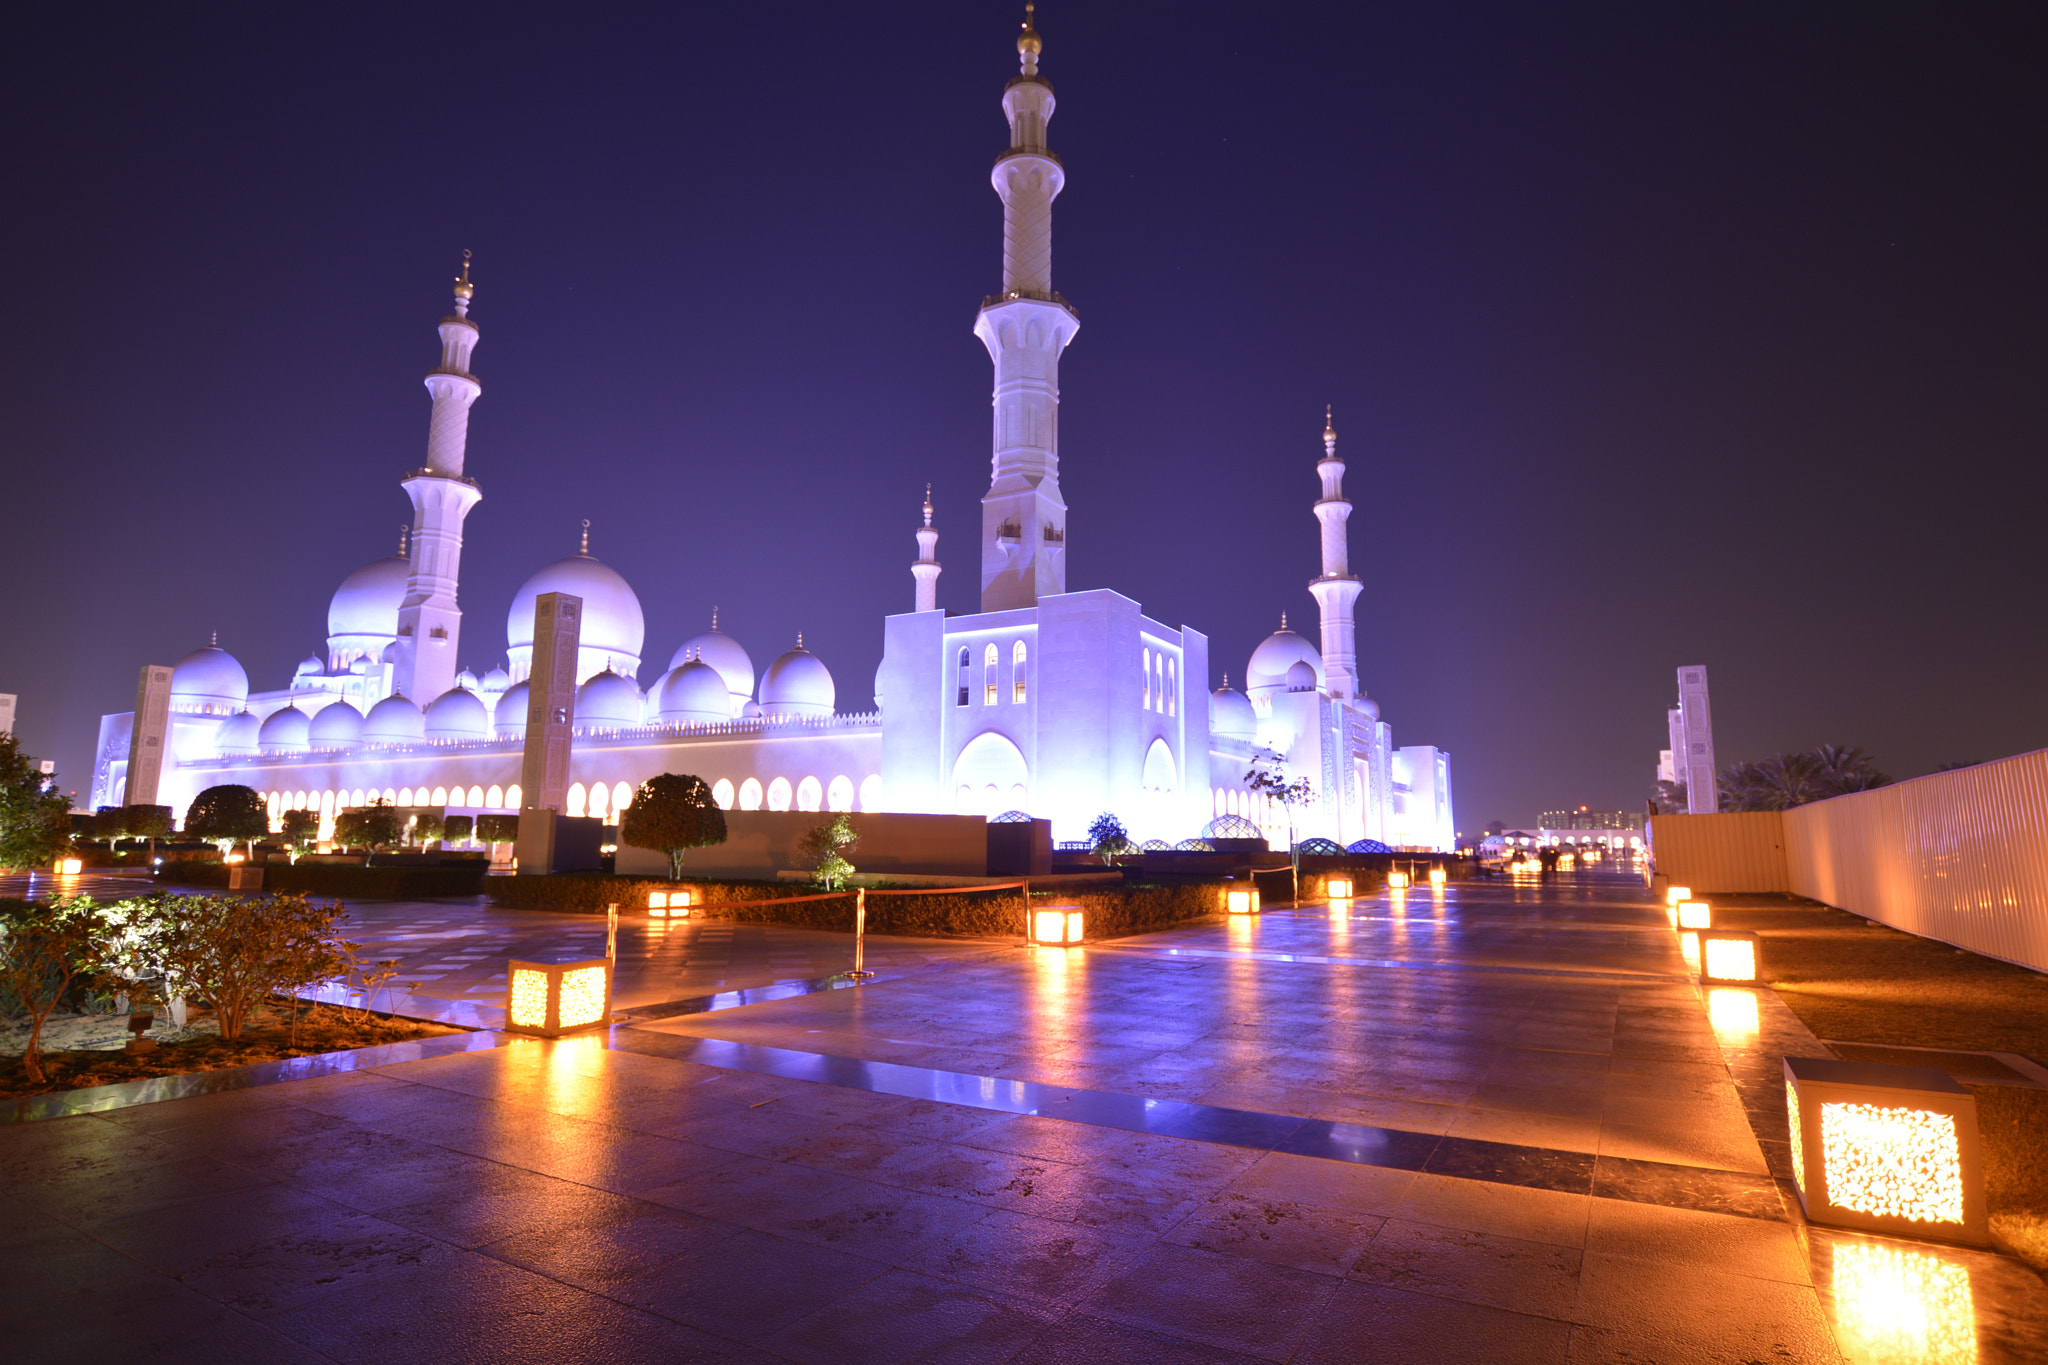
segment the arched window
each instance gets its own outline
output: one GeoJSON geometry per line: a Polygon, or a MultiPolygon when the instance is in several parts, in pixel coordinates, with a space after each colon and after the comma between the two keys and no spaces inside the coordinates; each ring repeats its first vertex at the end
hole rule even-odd
{"type": "Polygon", "coordinates": [[[565,804],[565,814],[571,817],[581,817],[585,816],[586,798],[586,790],[583,784],[579,782],[571,785],[567,792],[565,804]]]}
{"type": "Polygon", "coordinates": [[[503,789],[494,783],[488,790],[480,804],[489,808],[499,808],[505,804],[503,789]]]}
{"type": "Polygon", "coordinates": [[[1027,649],[1025,642],[1021,639],[1014,643],[1012,654],[1013,688],[1013,703],[1021,704],[1027,701],[1027,677],[1026,673],[1027,649]]]}
{"type": "Polygon", "coordinates": [[[1166,687],[1167,715],[1177,715],[1177,661],[1169,659],[1167,663],[1167,678],[1166,687]]]}
{"type": "Polygon", "coordinates": [[[279,793],[270,792],[266,801],[268,817],[275,831],[282,813],[282,805],[279,793]]]}
{"type": "Polygon", "coordinates": [[[484,803],[484,797],[482,787],[472,785],[468,790],[466,804],[473,807],[481,807],[484,803]]]}
{"type": "Polygon", "coordinates": [[[615,812],[621,812],[632,804],[635,789],[623,781],[615,783],[612,792],[612,807],[615,812]]]}
{"type": "Polygon", "coordinates": [[[759,780],[749,777],[741,786],[738,799],[740,810],[753,811],[763,808],[763,791],[759,780]]]}
{"type": "Polygon", "coordinates": [[[842,774],[833,778],[826,790],[826,808],[835,812],[851,812],[854,807],[854,787],[850,778],[842,774]]]}
{"type": "Polygon", "coordinates": [[[963,647],[960,652],[958,661],[957,694],[957,705],[963,707],[969,705],[971,681],[970,677],[971,661],[971,652],[963,647]]]}
{"type": "Polygon", "coordinates": [[[881,809],[883,797],[882,779],[878,774],[872,774],[862,780],[859,792],[859,808],[864,811],[877,811],[881,809]]]}
{"type": "Polygon", "coordinates": [[[607,786],[600,781],[592,784],[588,795],[586,813],[589,818],[604,819],[608,812],[609,796],[607,786]]]}
{"type": "Polygon", "coordinates": [[[784,777],[777,777],[770,783],[767,794],[767,806],[770,811],[787,811],[791,808],[792,791],[791,784],[784,777]]]}
{"type": "Polygon", "coordinates": [[[425,804],[444,808],[449,802],[449,796],[446,788],[438,786],[433,790],[431,801],[425,804]]]}
{"type": "Polygon", "coordinates": [[[735,790],[729,779],[720,778],[713,786],[712,791],[715,804],[722,810],[730,810],[734,808],[735,790]]]}
{"type": "MultiPolygon", "coordinates": [[[[396,804],[403,806],[411,806],[413,802],[413,791],[410,787],[399,790],[396,804]]],[[[303,808],[303,794],[301,794],[298,808],[303,808]]]]}
{"type": "Polygon", "coordinates": [[[797,786],[795,800],[797,809],[801,811],[814,812],[821,808],[823,800],[823,787],[815,776],[805,776],[797,786]]]}
{"type": "Polygon", "coordinates": [[[382,794],[382,800],[388,803],[398,804],[398,794],[393,789],[385,788],[382,794]]]}
{"type": "Polygon", "coordinates": [[[522,809],[522,790],[519,784],[513,782],[505,790],[503,799],[505,807],[515,810],[522,809]]]}
{"type": "Polygon", "coordinates": [[[984,654],[984,665],[985,705],[996,705],[998,700],[998,670],[999,652],[995,642],[990,642],[986,647],[984,654]]]}
{"type": "Polygon", "coordinates": [[[321,792],[319,811],[323,819],[331,819],[335,811],[337,793],[331,790],[321,792]]]}
{"type": "Polygon", "coordinates": [[[1164,680],[1164,656],[1161,654],[1154,657],[1153,667],[1154,687],[1156,703],[1155,709],[1161,711],[1166,710],[1164,680]]]}
{"type": "Polygon", "coordinates": [[[1151,709],[1152,705],[1151,671],[1152,661],[1151,651],[1147,647],[1143,652],[1142,668],[1144,676],[1144,683],[1143,704],[1146,709],[1151,709]]]}

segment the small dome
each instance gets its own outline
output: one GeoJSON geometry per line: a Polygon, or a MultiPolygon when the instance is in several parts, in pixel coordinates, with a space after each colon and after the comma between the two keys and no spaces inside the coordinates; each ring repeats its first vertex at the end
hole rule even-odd
{"type": "Polygon", "coordinates": [[[507,617],[508,646],[515,651],[530,651],[533,642],[536,599],[545,592],[565,592],[581,598],[583,606],[579,632],[579,654],[586,657],[611,655],[638,663],[644,640],[644,617],[638,597],[621,575],[590,555],[579,553],[544,567],[529,578],[517,592],[507,617]]]}
{"type": "Polygon", "coordinates": [[[1316,648],[1300,635],[1284,627],[1264,640],[1254,651],[1250,660],[1247,678],[1247,692],[1285,689],[1288,685],[1288,672],[1296,662],[1302,662],[1310,665],[1317,687],[1323,683],[1321,658],[1316,648]]]}
{"type": "Polygon", "coordinates": [[[1297,661],[1288,668],[1286,675],[1286,689],[1291,692],[1312,692],[1317,690],[1317,673],[1314,667],[1305,661],[1297,661]]]}
{"type": "Polygon", "coordinates": [[[762,677],[759,700],[764,713],[769,715],[810,717],[832,715],[836,696],[836,688],[829,672],[820,660],[800,645],[773,660],[762,677]]]}
{"type": "Polygon", "coordinates": [[[706,662],[691,660],[671,670],[653,692],[656,719],[665,723],[700,724],[728,721],[732,714],[730,696],[725,678],[706,662]]]}
{"type": "Polygon", "coordinates": [[[1368,697],[1361,695],[1353,703],[1354,708],[1363,713],[1370,721],[1377,721],[1380,716],[1380,709],[1376,702],[1368,697]]]}
{"type": "Polygon", "coordinates": [[[523,739],[526,731],[530,689],[526,681],[510,685],[498,700],[494,709],[494,730],[499,739],[523,739]]]}
{"type": "Polygon", "coordinates": [[[424,740],[424,717],[420,708],[402,694],[394,694],[377,703],[366,716],[362,732],[363,742],[373,745],[392,745],[414,743],[424,740]]]}
{"type": "Polygon", "coordinates": [[[350,663],[348,671],[351,675],[360,676],[367,675],[375,665],[369,657],[365,655],[357,658],[350,663]]]}
{"type": "Polygon", "coordinates": [[[295,676],[299,677],[323,675],[327,669],[323,660],[318,655],[309,655],[306,659],[302,660],[295,671],[295,676]]]}
{"type": "Polygon", "coordinates": [[[749,700],[742,704],[740,712],[740,719],[759,719],[765,714],[764,709],[759,702],[749,700]]]}
{"type": "Polygon", "coordinates": [[[592,677],[578,688],[575,701],[575,724],[584,727],[628,727],[643,724],[643,700],[640,691],[632,680],[607,669],[592,677]]]}
{"type": "Polygon", "coordinates": [[[380,657],[381,663],[396,665],[402,662],[402,652],[396,640],[385,646],[380,657]]]}
{"type": "Polygon", "coordinates": [[[1257,730],[1257,718],[1251,703],[1243,694],[1226,686],[1215,690],[1210,697],[1210,729],[1214,736],[1251,740],[1255,738],[1257,730]]]}
{"type": "Polygon", "coordinates": [[[439,741],[480,740],[490,738],[490,714],[485,704],[474,692],[458,686],[442,694],[427,707],[423,717],[424,738],[439,741]]]}
{"type": "Polygon", "coordinates": [[[394,554],[361,567],[345,578],[331,599],[327,617],[329,637],[334,640],[350,637],[394,638],[397,633],[399,612],[412,570],[409,557],[394,554]]]}
{"type": "Polygon", "coordinates": [[[878,713],[883,707],[883,673],[886,666],[886,662],[882,665],[878,666],[874,682],[873,696],[875,706],[878,713]]]}
{"type": "Polygon", "coordinates": [[[279,755],[303,752],[310,748],[309,732],[310,717],[291,704],[264,719],[259,732],[259,746],[265,754],[279,755]]]}
{"type": "Polygon", "coordinates": [[[480,687],[479,678],[470,670],[464,667],[455,676],[453,683],[455,687],[471,691],[477,691],[480,687]]]}
{"type": "Polygon", "coordinates": [[[210,645],[191,652],[174,667],[170,692],[173,710],[233,713],[244,708],[249,691],[247,675],[241,664],[225,650],[210,645]]]}
{"type": "Polygon", "coordinates": [[[365,723],[363,715],[355,706],[346,701],[334,701],[312,716],[309,735],[311,746],[317,750],[345,750],[355,747],[361,740],[365,723]]]}
{"type": "Polygon", "coordinates": [[[223,756],[254,756],[260,751],[261,721],[252,713],[245,710],[224,720],[216,729],[214,739],[217,752],[223,756]]]}
{"type": "Polygon", "coordinates": [[[678,668],[692,659],[698,659],[717,671],[724,679],[735,708],[754,693],[755,671],[748,654],[737,641],[715,627],[711,630],[692,637],[684,642],[671,658],[671,669],[678,668]]]}
{"type": "Polygon", "coordinates": [[[493,667],[483,677],[480,684],[481,690],[487,693],[498,694],[506,690],[511,684],[510,674],[503,667],[493,667]]]}

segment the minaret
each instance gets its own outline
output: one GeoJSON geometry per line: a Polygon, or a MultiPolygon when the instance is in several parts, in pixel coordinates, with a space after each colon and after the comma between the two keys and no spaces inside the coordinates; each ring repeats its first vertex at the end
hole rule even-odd
{"type": "Polygon", "coordinates": [[[415,510],[411,547],[411,573],[399,613],[400,661],[394,677],[395,689],[423,706],[454,686],[461,620],[457,591],[464,519],[481,497],[480,489],[463,474],[469,410],[482,388],[468,366],[479,332],[467,316],[474,290],[469,278],[469,252],[465,250],[463,267],[454,287],[454,313],[438,324],[442,347],[440,363],[424,380],[433,401],[426,465],[402,482],[415,510]]]}
{"type": "Polygon", "coordinates": [[[1326,408],[1325,453],[1317,468],[1322,481],[1321,496],[1313,508],[1321,529],[1322,574],[1308,586],[1320,605],[1322,652],[1326,687],[1333,698],[1355,698],[1362,694],[1358,687],[1354,604],[1363,586],[1349,571],[1347,523],[1353,505],[1343,497],[1342,480],[1346,465],[1335,455],[1336,435],[1330,409],[1326,408]]]}
{"type": "Polygon", "coordinates": [[[923,525],[915,533],[919,548],[919,556],[911,570],[916,581],[915,611],[924,612],[936,609],[936,584],[942,568],[934,556],[938,532],[932,527],[933,507],[931,501],[931,490],[928,484],[923,507],[923,525]]]}
{"type": "Polygon", "coordinates": [[[1046,148],[1045,128],[1056,107],[1053,90],[1037,70],[1042,41],[1032,25],[1033,5],[1027,3],[1023,30],[1017,41],[1021,71],[1006,87],[1002,105],[1010,127],[1010,147],[996,160],[991,180],[1005,207],[1003,293],[985,299],[974,328],[994,362],[992,485],[983,500],[981,607],[985,611],[1034,606],[1041,596],[1063,593],[1066,509],[1057,480],[1058,360],[1079,327],[1076,315],[1051,286],[1051,204],[1065,184],[1062,163],[1046,148]]]}

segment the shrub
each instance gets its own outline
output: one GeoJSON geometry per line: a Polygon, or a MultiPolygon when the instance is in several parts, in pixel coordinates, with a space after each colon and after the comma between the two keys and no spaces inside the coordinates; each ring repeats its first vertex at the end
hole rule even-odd
{"type": "Polygon", "coordinates": [[[484,814],[476,818],[476,837],[483,841],[493,843],[509,843],[517,841],[519,820],[517,814],[484,814]]]}
{"type": "Polygon", "coordinates": [[[335,822],[335,841],[345,846],[375,849],[389,848],[401,842],[403,831],[395,806],[381,798],[364,806],[348,809],[338,815],[335,822]]]}
{"type": "Polygon", "coordinates": [[[314,847],[318,840],[319,817],[317,812],[308,810],[285,811],[281,818],[281,837],[286,847],[296,855],[314,847]]]}
{"type": "Polygon", "coordinates": [[[0,866],[19,867],[45,866],[72,842],[67,798],[55,788],[55,779],[40,772],[37,761],[21,752],[17,736],[0,733],[0,866]]]}
{"type": "Polygon", "coordinates": [[[474,817],[467,815],[449,815],[444,820],[442,837],[446,842],[465,843],[471,839],[474,829],[474,817]]]}
{"type": "Polygon", "coordinates": [[[227,784],[210,787],[197,794],[186,813],[184,832],[188,838],[205,840],[216,845],[225,858],[236,842],[250,842],[269,834],[266,805],[254,789],[241,785],[227,784]]]}
{"type": "Polygon", "coordinates": [[[157,895],[142,900],[137,918],[153,941],[147,951],[158,957],[167,993],[203,999],[213,1009],[223,1039],[234,1040],[274,993],[287,993],[341,975],[354,964],[354,946],[341,939],[337,930],[346,913],[340,906],[316,901],[300,894],[276,893],[254,898],[208,895],[157,895]]]}
{"type": "Polygon", "coordinates": [[[170,807],[158,805],[134,805],[123,808],[123,827],[126,837],[141,839],[168,839],[172,833],[172,813],[170,807]]]}
{"type": "Polygon", "coordinates": [[[797,849],[799,858],[812,868],[814,885],[829,891],[839,890],[856,870],[844,855],[859,845],[861,835],[853,829],[849,814],[840,813],[827,823],[814,827],[804,836],[797,849]]]}
{"type": "Polygon", "coordinates": [[[663,773],[644,782],[621,816],[619,838],[624,843],[668,854],[673,877],[681,878],[686,849],[723,843],[727,836],[726,822],[706,783],[698,776],[663,773]]]}
{"type": "Polygon", "coordinates": [[[45,1079],[38,1054],[41,1029],[75,979],[95,975],[96,946],[103,928],[102,913],[88,897],[56,897],[46,902],[13,902],[0,905],[0,979],[30,1017],[30,1035],[23,1054],[24,1070],[30,1080],[41,1084],[45,1079]]]}

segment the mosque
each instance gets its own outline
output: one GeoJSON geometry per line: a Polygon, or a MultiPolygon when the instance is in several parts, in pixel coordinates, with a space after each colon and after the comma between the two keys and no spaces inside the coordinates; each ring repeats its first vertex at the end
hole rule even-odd
{"type": "Polygon", "coordinates": [[[1238,689],[1207,690],[1212,667],[1206,635],[1149,618],[1138,603],[1109,589],[1068,590],[1057,440],[1058,364],[1080,323],[1051,281],[1051,208],[1065,171],[1045,141],[1055,92],[1039,71],[1041,39],[1027,18],[1002,104],[1011,136],[991,175],[1004,209],[1002,291],[984,300],[973,328],[994,363],[992,481],[981,506],[979,612],[960,616],[936,608],[938,535],[928,494],[915,534],[914,609],[887,617],[871,709],[843,710],[831,671],[799,642],[758,671],[747,648],[717,625],[680,643],[644,691],[644,614],[633,587],[583,545],[533,574],[516,593],[506,622],[505,660],[482,675],[457,667],[463,623],[457,600],[464,521],[483,495],[465,471],[468,415],[482,388],[469,366],[478,338],[467,255],[427,387],[433,400],[426,464],[401,480],[415,515],[396,552],[349,573],[330,599],[325,653],[308,655],[285,686],[252,693],[244,667],[216,642],[187,655],[170,672],[159,759],[145,758],[133,712],[102,717],[91,789],[93,805],[164,804],[180,816],[196,793],[215,784],[245,784],[264,794],[274,820],[293,808],[319,811],[324,837],[336,812],[377,799],[462,813],[518,811],[537,596],[560,591],[583,599],[567,815],[613,817],[643,780],[666,771],[701,775],[727,810],[840,810],[998,815],[1019,811],[1051,820],[1055,839],[1079,840],[1098,813],[1115,812],[1139,841],[1262,836],[1284,847],[1290,812],[1245,784],[1253,766],[1309,782],[1310,802],[1293,810],[1293,837],[1447,850],[1454,846],[1448,753],[1431,747],[1399,748],[1360,679],[1353,611],[1364,585],[1349,569],[1344,470],[1328,420],[1315,470],[1322,573],[1307,585],[1321,613],[1317,644],[1283,625],[1252,652],[1238,689]]]}

